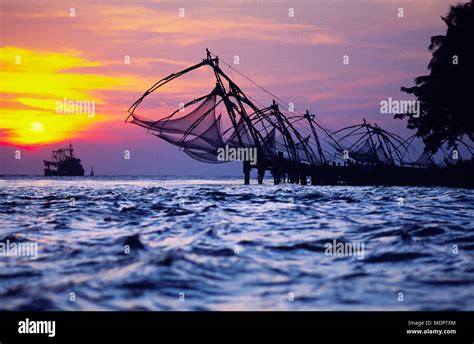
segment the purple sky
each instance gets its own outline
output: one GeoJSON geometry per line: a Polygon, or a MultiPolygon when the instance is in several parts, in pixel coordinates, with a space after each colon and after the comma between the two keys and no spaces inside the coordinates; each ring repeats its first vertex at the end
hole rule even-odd
{"type": "MultiPolygon", "coordinates": [[[[108,1],[101,4],[90,2],[3,0],[1,6],[1,29],[2,69],[12,81],[1,85],[2,119],[0,123],[0,174],[42,174],[42,160],[49,158],[51,150],[72,142],[88,173],[92,165],[97,174],[164,174],[197,175],[241,174],[241,164],[207,165],[193,160],[172,146],[147,133],[144,129],[123,122],[128,107],[155,81],[198,62],[205,57],[206,47],[231,63],[237,54],[241,63],[235,67],[278,96],[294,104],[298,111],[309,110],[316,114],[319,121],[328,128],[335,129],[361,122],[362,118],[407,137],[413,134],[405,129],[405,122],[380,113],[380,102],[390,97],[397,99],[411,99],[400,91],[400,86],[411,86],[415,77],[426,73],[430,55],[427,49],[431,36],[445,33],[446,28],[440,17],[448,12],[451,2],[438,0],[396,1],[334,1],[242,2],[202,1],[167,3],[108,1]],[[96,117],[88,122],[84,117],[72,123],[72,118],[49,113],[53,110],[46,103],[75,94],[96,101],[96,117]],[[16,51],[28,62],[28,56],[37,57],[35,67],[20,69],[12,65],[11,53],[16,51]],[[33,133],[39,137],[33,144],[25,138],[25,130],[37,129],[38,123],[50,123],[56,121],[33,133]],[[124,150],[131,151],[131,160],[124,160],[124,150]],[[14,155],[16,150],[21,150],[23,158],[16,160],[14,155]],[[349,65],[343,65],[343,55],[349,55],[349,65]],[[26,87],[30,77],[38,87],[26,87]],[[185,17],[179,17],[179,8],[184,8],[185,17]],[[294,8],[294,17],[288,17],[289,8],[294,8]],[[130,64],[123,63],[126,55],[130,56],[130,64]],[[75,9],[75,17],[70,17],[70,7],[75,9]],[[55,54],[62,54],[60,59],[51,60],[55,54]],[[404,17],[397,16],[402,7],[404,17]]],[[[157,120],[168,114],[179,104],[210,91],[213,85],[211,71],[201,71],[165,89],[140,111],[157,120]]],[[[273,99],[233,72],[224,69],[246,93],[265,105],[273,99]]]]}

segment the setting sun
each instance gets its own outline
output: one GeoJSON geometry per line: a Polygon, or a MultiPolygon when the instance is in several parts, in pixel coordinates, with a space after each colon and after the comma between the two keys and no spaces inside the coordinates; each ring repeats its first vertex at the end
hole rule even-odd
{"type": "Polygon", "coordinates": [[[78,137],[84,133],[87,128],[98,122],[107,122],[113,119],[102,111],[107,103],[98,93],[99,91],[124,88],[133,83],[133,78],[108,76],[100,74],[92,68],[101,66],[101,63],[88,60],[80,57],[78,52],[72,50],[64,53],[38,51],[13,47],[1,47],[0,52],[0,65],[2,69],[2,81],[0,85],[0,93],[2,94],[1,127],[6,134],[2,141],[11,145],[24,146],[55,143],[64,140],[78,137]],[[89,113],[82,108],[77,111],[57,112],[58,105],[63,103],[64,99],[85,102],[94,104],[94,114],[89,113]],[[95,112],[96,104],[100,104],[101,108],[95,112]]]}
{"type": "Polygon", "coordinates": [[[44,130],[44,125],[42,123],[38,122],[32,122],[31,125],[31,131],[38,133],[43,132],[44,130]]]}

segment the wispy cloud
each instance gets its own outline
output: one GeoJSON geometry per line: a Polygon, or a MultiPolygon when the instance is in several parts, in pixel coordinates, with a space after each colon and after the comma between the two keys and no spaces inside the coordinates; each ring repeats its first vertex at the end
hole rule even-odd
{"type": "Polygon", "coordinates": [[[90,61],[79,56],[76,52],[72,51],[65,53],[35,51],[13,47],[2,47],[0,51],[0,62],[2,69],[2,82],[0,86],[0,91],[2,95],[1,128],[6,129],[8,135],[3,141],[18,145],[26,145],[50,143],[77,136],[89,126],[95,123],[112,120],[104,113],[99,111],[92,116],[88,113],[81,113],[63,114],[57,113],[57,101],[62,102],[66,99],[76,101],[89,101],[99,105],[105,103],[98,93],[104,90],[112,90],[129,89],[135,86],[143,86],[140,80],[128,77],[109,76],[92,73],[76,73],[71,70],[75,68],[91,68],[101,66],[100,62],[90,61]]]}

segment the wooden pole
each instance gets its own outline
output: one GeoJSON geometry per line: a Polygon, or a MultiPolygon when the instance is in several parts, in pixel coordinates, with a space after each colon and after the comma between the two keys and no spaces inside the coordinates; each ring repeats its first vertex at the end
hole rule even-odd
{"type": "Polygon", "coordinates": [[[245,185],[249,185],[250,183],[250,169],[251,171],[250,162],[248,161],[244,161],[243,164],[244,179],[244,183],[245,185]]]}

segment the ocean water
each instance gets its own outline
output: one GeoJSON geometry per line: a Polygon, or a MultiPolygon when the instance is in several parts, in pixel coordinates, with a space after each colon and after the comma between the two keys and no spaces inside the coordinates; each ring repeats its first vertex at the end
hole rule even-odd
{"type": "Polygon", "coordinates": [[[264,185],[242,185],[242,178],[123,177],[44,178],[40,177],[0,177],[0,243],[4,249],[0,261],[0,309],[15,310],[474,310],[474,191],[448,188],[428,188],[273,185],[267,180],[264,185]],[[12,253],[13,246],[30,245],[30,253],[12,253]],[[347,248],[329,252],[330,246],[347,248]]]}

